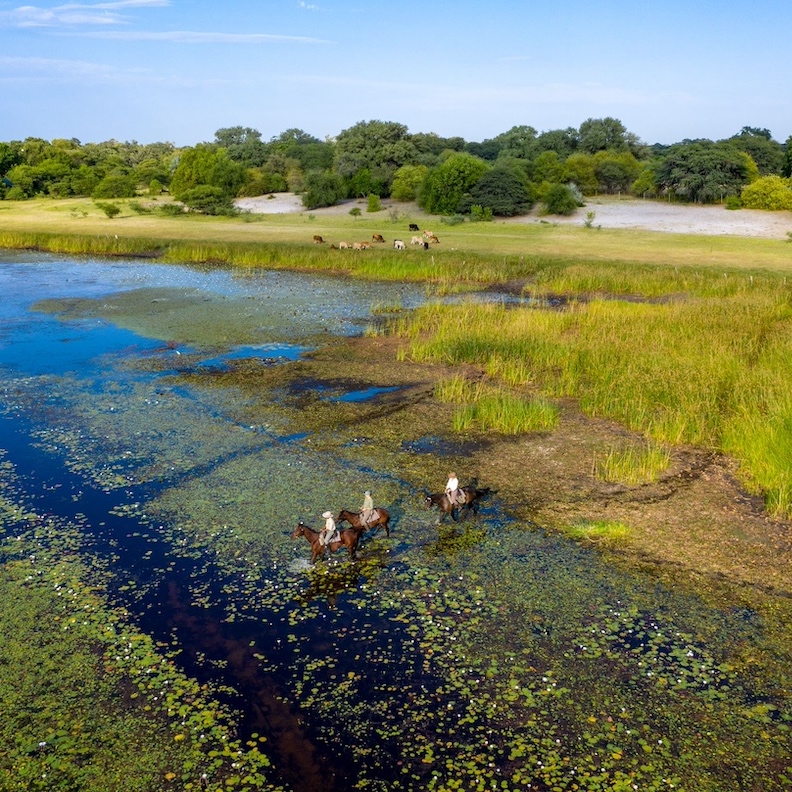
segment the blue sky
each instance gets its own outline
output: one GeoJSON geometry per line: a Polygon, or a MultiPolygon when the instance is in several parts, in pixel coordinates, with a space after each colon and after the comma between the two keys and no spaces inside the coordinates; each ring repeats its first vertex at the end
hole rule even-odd
{"type": "Polygon", "coordinates": [[[792,44],[792,4],[787,0],[670,0],[660,3],[594,0],[498,0],[443,2],[408,0],[137,0],[20,3],[0,1],[0,140],[77,138],[84,143],[107,140],[168,141],[180,146],[213,140],[216,129],[238,125],[259,129],[265,141],[294,126],[324,140],[361,121],[376,119],[404,123],[411,132],[433,132],[479,142],[523,123],[542,131],[576,126],[589,118],[615,117],[646,143],[671,143],[687,138],[725,138],[748,126],[768,128],[781,143],[792,133],[792,44]]]}

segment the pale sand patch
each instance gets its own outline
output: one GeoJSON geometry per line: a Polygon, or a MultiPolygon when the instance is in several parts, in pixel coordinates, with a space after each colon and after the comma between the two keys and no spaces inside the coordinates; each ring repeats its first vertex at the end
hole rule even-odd
{"type": "MultiPolygon", "coordinates": [[[[571,216],[542,216],[536,208],[526,215],[504,220],[514,224],[543,223],[571,225],[583,225],[589,212],[595,213],[592,224],[607,229],[635,229],[671,233],[707,235],[728,235],[785,239],[792,230],[792,211],[771,212],[745,209],[729,210],[722,206],[681,205],[658,201],[601,196],[586,198],[586,205],[571,216]]],[[[255,213],[272,214],[309,213],[302,204],[300,196],[292,193],[276,193],[272,198],[265,196],[239,199],[235,202],[238,208],[255,213]]],[[[356,206],[366,211],[366,201],[350,199],[334,206],[310,210],[315,216],[346,214],[356,206]]],[[[393,207],[406,216],[426,216],[415,204],[383,201],[383,212],[393,207]]]]}
{"type": "Polygon", "coordinates": [[[784,239],[792,229],[792,212],[784,211],[774,212],[748,209],[730,210],[718,205],[680,205],[660,201],[606,197],[591,197],[586,199],[586,205],[570,217],[552,216],[539,217],[536,209],[529,215],[514,219],[509,222],[548,222],[562,224],[583,225],[589,212],[594,212],[593,227],[600,226],[604,229],[628,228],[671,233],[710,235],[730,235],[784,239]]]}

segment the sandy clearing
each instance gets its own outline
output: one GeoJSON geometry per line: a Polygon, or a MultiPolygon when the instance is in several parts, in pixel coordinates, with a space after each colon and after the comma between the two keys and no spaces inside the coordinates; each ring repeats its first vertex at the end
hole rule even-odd
{"type": "MultiPolygon", "coordinates": [[[[537,209],[524,216],[507,219],[507,223],[520,224],[548,222],[561,225],[583,225],[589,212],[594,212],[593,225],[608,229],[637,229],[670,233],[709,235],[729,235],[784,239],[792,229],[792,211],[770,212],[755,210],[728,210],[721,206],[682,205],[654,201],[603,196],[587,199],[585,206],[569,217],[553,216],[541,216],[537,209]]],[[[272,197],[264,196],[240,199],[235,202],[239,208],[253,213],[282,214],[306,212],[299,195],[291,193],[277,193],[272,197]]],[[[365,213],[365,203],[351,199],[335,206],[311,210],[317,216],[347,214],[352,207],[359,206],[365,213]]],[[[392,207],[407,215],[424,215],[414,204],[383,201],[383,212],[392,207]]]]}

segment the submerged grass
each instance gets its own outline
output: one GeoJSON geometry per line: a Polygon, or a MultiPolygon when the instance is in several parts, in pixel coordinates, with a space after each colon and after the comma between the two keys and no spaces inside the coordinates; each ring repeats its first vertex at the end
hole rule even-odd
{"type": "Polygon", "coordinates": [[[597,520],[576,523],[567,527],[563,532],[569,537],[576,540],[613,546],[622,544],[629,539],[632,531],[630,527],[619,521],[597,520]]]}

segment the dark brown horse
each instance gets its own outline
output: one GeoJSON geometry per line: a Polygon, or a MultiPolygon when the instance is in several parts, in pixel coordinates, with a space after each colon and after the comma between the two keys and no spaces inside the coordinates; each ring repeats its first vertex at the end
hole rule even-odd
{"type": "Polygon", "coordinates": [[[390,516],[388,511],[378,506],[374,511],[374,519],[363,525],[360,513],[346,510],[342,510],[337,517],[336,523],[340,523],[344,521],[348,522],[352,528],[366,530],[372,528],[384,527],[387,536],[389,536],[389,522],[390,516]]]}
{"type": "Polygon", "coordinates": [[[342,547],[347,549],[351,560],[355,560],[356,550],[362,531],[352,528],[338,529],[340,539],[325,545],[320,541],[320,532],[300,522],[292,533],[293,540],[303,535],[311,546],[311,564],[315,563],[318,558],[324,556],[325,547],[329,547],[331,554],[342,547]]]}
{"type": "Polygon", "coordinates": [[[463,503],[452,502],[447,493],[442,493],[430,494],[426,496],[425,501],[426,508],[430,508],[434,506],[438,506],[441,512],[441,521],[445,515],[450,515],[456,523],[458,520],[458,513],[460,509],[476,513],[477,509],[477,501],[490,491],[486,489],[482,490],[472,486],[467,486],[459,488],[463,494],[465,499],[463,503]]]}

